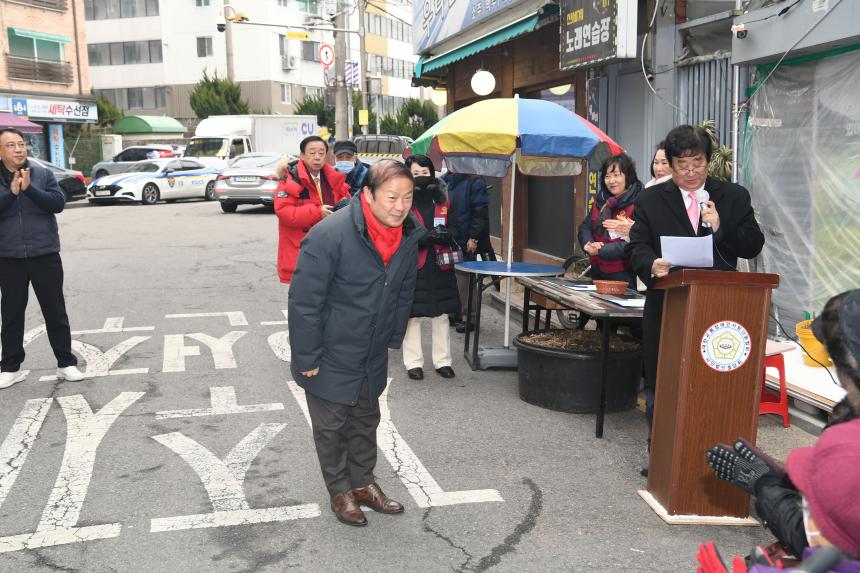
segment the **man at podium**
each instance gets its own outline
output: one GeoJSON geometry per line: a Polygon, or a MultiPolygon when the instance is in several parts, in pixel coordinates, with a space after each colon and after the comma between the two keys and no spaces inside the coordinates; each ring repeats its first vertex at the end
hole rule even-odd
{"type": "MultiPolygon", "coordinates": [[[[663,291],[652,288],[655,279],[667,275],[673,266],[672,261],[662,258],[660,238],[664,236],[691,237],[713,235],[713,270],[735,271],[738,258],[753,258],[759,254],[764,244],[764,237],[755,218],[748,190],[736,184],[708,178],[708,165],[712,150],[711,140],[703,129],[689,125],[682,125],[671,129],[665,140],[665,151],[672,169],[672,178],[640,193],[632,218],[637,222],[630,230],[630,240],[625,249],[625,255],[637,275],[648,287],[643,316],[643,359],[646,399],[646,414],[650,428],[652,420],[663,304],[663,291]]],[[[641,473],[648,475],[647,457],[641,473]]]]}

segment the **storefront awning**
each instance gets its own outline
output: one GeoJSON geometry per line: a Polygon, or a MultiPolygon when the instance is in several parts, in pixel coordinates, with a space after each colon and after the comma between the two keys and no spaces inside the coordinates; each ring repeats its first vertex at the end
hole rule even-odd
{"type": "Polygon", "coordinates": [[[113,123],[113,133],[118,134],[183,134],[187,131],[186,127],[172,117],[166,116],[126,116],[113,123]]]}
{"type": "Polygon", "coordinates": [[[30,38],[37,40],[49,41],[64,44],[69,44],[73,42],[70,37],[46,33],[9,27],[9,29],[15,36],[30,38]]]}
{"type": "Polygon", "coordinates": [[[428,72],[441,68],[521,35],[532,31],[536,28],[539,18],[539,14],[533,14],[521,20],[505,26],[456,49],[450,51],[446,53],[430,57],[422,56],[415,66],[415,77],[419,77],[428,72]]]}
{"type": "Polygon", "coordinates": [[[12,127],[24,133],[41,133],[44,129],[39,125],[26,120],[12,113],[6,112],[0,112],[0,127],[12,127]]]}

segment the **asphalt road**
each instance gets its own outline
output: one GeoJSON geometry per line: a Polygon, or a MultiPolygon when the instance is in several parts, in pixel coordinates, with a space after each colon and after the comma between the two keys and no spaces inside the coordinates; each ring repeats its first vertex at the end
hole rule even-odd
{"type": "MultiPolygon", "coordinates": [[[[398,353],[392,353],[377,474],[387,493],[406,504],[403,516],[368,515],[369,527],[352,528],[339,524],[330,512],[300,394],[290,383],[285,316],[287,288],[277,281],[275,267],[277,236],[275,218],[266,208],[245,208],[226,216],[215,203],[185,202],[167,205],[73,206],[59,216],[66,274],[65,290],[76,352],[90,377],[78,384],[51,380],[55,365],[33,296],[27,314],[27,380],[0,394],[0,571],[173,572],[304,571],[693,571],[697,543],[714,538],[724,555],[743,554],[772,538],[762,527],[667,527],[636,495],[646,481],[638,475],[645,431],[644,415],[638,410],[607,416],[605,440],[593,438],[594,418],[548,411],[518,400],[515,372],[471,372],[462,361],[462,335],[453,334],[455,380],[442,380],[427,363],[424,382],[408,381],[398,353]]],[[[811,443],[815,437],[763,418],[759,443],[781,459],[791,447],[811,443]]],[[[501,337],[501,314],[491,309],[486,314],[484,341],[501,337]]]]}

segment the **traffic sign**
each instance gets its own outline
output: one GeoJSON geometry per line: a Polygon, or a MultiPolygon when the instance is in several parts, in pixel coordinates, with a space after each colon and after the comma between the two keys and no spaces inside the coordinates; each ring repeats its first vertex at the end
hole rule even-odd
{"type": "Polygon", "coordinates": [[[335,56],[334,47],[329,44],[322,44],[319,49],[319,56],[321,64],[326,67],[330,67],[334,62],[335,56]]]}

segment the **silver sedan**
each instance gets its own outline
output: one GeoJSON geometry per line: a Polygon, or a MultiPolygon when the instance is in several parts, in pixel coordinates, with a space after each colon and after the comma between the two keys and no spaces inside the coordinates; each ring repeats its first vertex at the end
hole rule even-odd
{"type": "Polygon", "coordinates": [[[215,197],[219,200],[222,210],[226,213],[235,213],[239,204],[273,206],[275,192],[277,188],[279,178],[275,170],[276,165],[285,156],[275,153],[247,153],[234,158],[217,178],[215,188],[215,197]]]}

